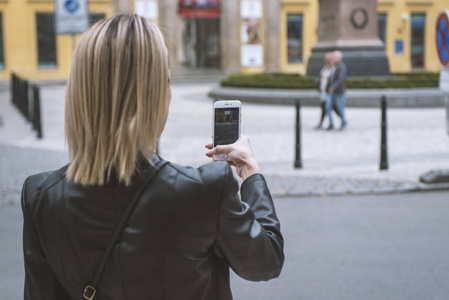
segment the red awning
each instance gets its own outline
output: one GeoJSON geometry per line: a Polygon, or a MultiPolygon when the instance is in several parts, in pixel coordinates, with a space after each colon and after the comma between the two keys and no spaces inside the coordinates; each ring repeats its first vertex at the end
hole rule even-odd
{"type": "Polygon", "coordinates": [[[185,17],[208,18],[219,18],[219,0],[180,0],[179,5],[179,12],[181,16],[185,17]]]}

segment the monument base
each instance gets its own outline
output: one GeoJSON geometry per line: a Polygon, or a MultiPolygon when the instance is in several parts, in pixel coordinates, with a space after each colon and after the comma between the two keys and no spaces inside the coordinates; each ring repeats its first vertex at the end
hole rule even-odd
{"type": "Polygon", "coordinates": [[[347,76],[358,76],[362,77],[381,76],[386,76],[390,75],[388,58],[384,46],[370,45],[325,45],[317,45],[312,48],[312,53],[308,60],[307,71],[307,76],[318,76],[320,71],[324,65],[324,57],[326,53],[338,50],[343,52],[343,61],[347,67],[347,76]]]}

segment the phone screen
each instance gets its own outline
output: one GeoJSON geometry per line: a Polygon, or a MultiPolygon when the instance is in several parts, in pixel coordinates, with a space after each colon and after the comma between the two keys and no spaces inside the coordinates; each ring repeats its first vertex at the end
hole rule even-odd
{"type": "Polygon", "coordinates": [[[224,145],[231,144],[237,141],[239,137],[239,121],[240,115],[238,106],[233,108],[215,108],[214,136],[214,147],[218,145],[224,145]]]}

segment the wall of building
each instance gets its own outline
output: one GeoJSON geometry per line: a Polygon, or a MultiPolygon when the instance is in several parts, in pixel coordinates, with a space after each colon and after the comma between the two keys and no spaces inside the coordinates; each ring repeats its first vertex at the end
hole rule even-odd
{"type": "MultiPolygon", "coordinates": [[[[416,71],[426,71],[437,72],[441,69],[437,56],[435,37],[435,28],[436,18],[440,10],[449,7],[446,0],[378,0],[377,13],[385,13],[387,17],[386,32],[386,50],[389,60],[391,73],[400,73],[416,71]],[[424,64],[424,68],[412,68],[411,59],[411,27],[412,13],[424,13],[426,17],[425,25],[424,64]],[[398,53],[395,48],[395,42],[403,42],[403,53],[398,53]]],[[[280,14],[280,64],[282,72],[293,72],[305,74],[305,67],[308,59],[311,53],[311,49],[317,39],[319,0],[280,0],[282,8],[280,14]],[[298,12],[304,15],[303,27],[304,63],[296,64],[288,64],[286,58],[287,54],[286,45],[286,14],[292,12],[298,12]]]]}
{"type": "Polygon", "coordinates": [[[308,57],[310,56],[312,47],[317,42],[318,18],[319,9],[318,0],[281,0],[281,7],[279,19],[280,35],[280,67],[283,72],[306,74],[308,57]],[[302,45],[303,57],[301,62],[293,63],[288,63],[287,52],[287,18],[288,14],[301,14],[303,18],[302,25],[302,45]]]}
{"type": "MultiPolygon", "coordinates": [[[[72,58],[72,54],[74,43],[71,35],[56,35],[56,52],[57,62],[55,68],[39,68],[38,63],[37,40],[36,13],[41,12],[54,12],[54,0],[0,0],[0,11],[3,17],[3,36],[4,58],[5,62],[4,69],[0,70],[0,79],[4,79],[9,78],[11,72],[15,72],[21,76],[32,79],[41,79],[45,78],[56,79],[61,79],[65,78],[69,75],[72,58]]],[[[90,0],[89,9],[91,13],[104,13],[107,17],[113,14],[112,0],[90,0]]],[[[81,35],[77,35],[76,37],[77,41],[81,35]]]]}
{"type": "Polygon", "coordinates": [[[395,73],[408,72],[412,71],[411,58],[411,17],[413,13],[425,13],[426,18],[425,27],[425,56],[424,61],[425,65],[423,70],[436,72],[440,70],[440,65],[438,60],[435,40],[436,34],[435,30],[436,22],[436,18],[439,12],[444,8],[449,7],[447,0],[378,0],[378,13],[386,13],[387,17],[386,48],[390,63],[391,72],[395,73]],[[395,42],[402,40],[404,45],[404,49],[403,53],[396,53],[395,48],[395,42]]]}

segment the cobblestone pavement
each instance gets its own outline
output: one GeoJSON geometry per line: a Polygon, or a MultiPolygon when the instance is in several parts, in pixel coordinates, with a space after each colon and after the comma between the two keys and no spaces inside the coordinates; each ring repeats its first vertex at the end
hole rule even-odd
{"type": "MultiPolygon", "coordinates": [[[[448,189],[448,184],[425,185],[419,183],[419,176],[432,169],[449,169],[449,138],[446,132],[444,108],[412,109],[388,109],[388,135],[389,171],[379,171],[380,148],[380,110],[373,108],[347,108],[348,128],[344,131],[313,130],[321,113],[317,107],[304,107],[301,112],[302,122],[302,169],[293,169],[295,113],[294,107],[243,103],[242,114],[242,132],[250,138],[254,151],[274,196],[320,196],[327,195],[396,193],[430,189],[448,189]]],[[[30,174],[60,167],[68,161],[64,137],[64,86],[45,86],[41,88],[43,130],[44,138],[38,141],[29,126],[10,103],[8,88],[0,88],[0,205],[18,203],[23,180],[30,174]]],[[[168,121],[160,143],[160,154],[166,159],[179,164],[197,166],[211,161],[205,155],[204,145],[209,142],[212,134],[212,101],[206,95],[215,85],[211,84],[174,84],[172,88],[172,99],[168,121]]]]}

